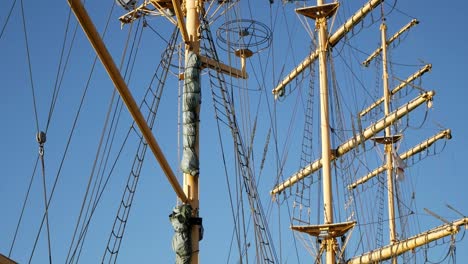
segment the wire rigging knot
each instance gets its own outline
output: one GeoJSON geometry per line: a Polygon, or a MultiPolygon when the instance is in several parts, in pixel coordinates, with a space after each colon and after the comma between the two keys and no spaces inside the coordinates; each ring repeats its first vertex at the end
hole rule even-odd
{"type": "Polygon", "coordinates": [[[46,133],[42,131],[41,131],[36,134],[36,139],[39,144],[39,153],[42,157],[44,153],[44,144],[46,141],[46,133]]]}

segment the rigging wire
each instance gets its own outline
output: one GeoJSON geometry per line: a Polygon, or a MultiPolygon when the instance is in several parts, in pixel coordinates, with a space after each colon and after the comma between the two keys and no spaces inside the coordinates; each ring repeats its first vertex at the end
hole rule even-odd
{"type": "Polygon", "coordinates": [[[14,0],[11,6],[6,19],[4,24],[0,33],[0,41],[2,37],[5,31],[5,30],[10,18],[15,6],[16,2],[16,0],[14,0]]]}
{"type": "MultiPolygon", "coordinates": [[[[132,131],[136,132],[141,141],[143,140],[142,136],[138,135],[138,131],[132,125],[129,130],[120,150],[113,166],[101,190],[101,187],[104,176],[104,169],[101,170],[103,163],[107,165],[116,132],[117,124],[114,124],[116,113],[118,112],[117,123],[120,118],[123,106],[121,103],[119,108],[119,102],[122,102],[118,99],[112,120],[111,127],[109,130],[103,154],[103,158],[101,160],[98,171],[102,171],[101,175],[99,179],[94,180],[94,184],[88,204],[81,228],[80,235],[78,239],[76,247],[72,256],[77,255],[76,262],[78,262],[84,245],[86,236],[88,232],[88,228],[95,210],[105,189],[110,176],[111,176],[114,167],[121,154],[129,135],[132,131]],[[104,156],[107,151],[107,156],[104,163],[104,156]],[[112,137],[110,133],[114,130],[112,137]],[[108,149],[109,140],[111,142],[108,149]],[[93,206],[91,207],[92,202],[93,206]]],[[[139,22],[134,38],[124,76],[131,76],[132,71],[135,64],[135,57],[137,56],[132,55],[135,49],[137,53],[142,36],[142,30],[138,30],[141,24],[139,22]],[[137,36],[139,37],[137,42],[137,36]],[[133,56],[133,62],[131,59],[133,56]]],[[[143,150],[137,154],[141,156],[137,160],[141,163],[145,154],[147,145],[143,143],[143,150]]],[[[124,53],[120,68],[122,67],[132,30],[130,29],[127,40],[127,42],[124,53]]],[[[136,188],[137,179],[134,182],[133,188],[136,188]]],[[[140,109],[146,101],[144,100],[140,105],[140,109]]],[[[112,102],[109,106],[109,111],[111,110],[112,102]]],[[[133,193],[135,189],[131,192],[132,200],[133,198],[133,193]]],[[[129,176],[133,176],[133,167],[132,172],[129,176]]],[[[120,246],[120,239],[117,245],[120,246]]],[[[146,93],[147,95],[149,92],[149,88],[146,93]]],[[[145,26],[145,22],[143,22],[143,27],[145,26]]],[[[104,134],[106,129],[102,130],[104,134]]],[[[114,258],[117,259],[117,253],[114,258]]],[[[140,165],[137,169],[141,169],[140,165]]],[[[100,152],[99,150],[96,155],[100,152]]],[[[128,203],[132,201],[127,201],[128,203]]],[[[124,225],[123,229],[125,229],[124,225]]]]}
{"type": "MultiPolygon", "coordinates": [[[[73,122],[71,130],[69,134],[64,152],[61,159],[60,163],[53,185],[47,204],[46,208],[49,207],[53,197],[54,192],[61,174],[61,170],[62,170],[66,155],[67,155],[74,133],[84,102],[85,97],[87,93],[90,83],[91,77],[95,67],[97,60],[97,56],[96,56],[93,63],[90,74],[86,83],[85,88],[82,95],[78,109],[75,115],[75,118],[73,122]]],[[[35,241],[30,257],[29,261],[31,261],[35,251],[39,237],[41,231],[45,220],[46,214],[44,214],[35,241]]],[[[103,37],[105,33],[104,31],[103,37]]]]}
{"type": "Polygon", "coordinates": [[[71,9],[68,9],[68,14],[66,26],[64,34],[64,38],[60,54],[59,64],[58,66],[54,88],[50,105],[45,132],[47,134],[49,126],[51,122],[52,117],[58,97],[61,89],[65,74],[66,69],[71,56],[71,53],[75,39],[78,29],[78,22],[75,26],[70,44],[63,68],[62,67],[63,60],[65,54],[65,50],[71,19],[71,9]],[[61,72],[61,77],[60,75],[61,72]]]}
{"type": "MultiPolygon", "coordinates": [[[[45,166],[43,156],[43,148],[41,145],[42,153],[38,157],[34,166],[34,172],[32,176],[23,205],[21,214],[16,228],[14,237],[12,245],[10,249],[10,255],[13,248],[14,242],[16,238],[25,208],[29,195],[29,194],[38,162],[40,156],[43,169],[43,179],[44,189],[46,208],[47,234],[48,238],[49,259],[51,263],[50,237],[48,218],[48,210],[46,193],[45,178],[45,166]]],[[[30,59],[29,45],[27,40],[26,23],[24,17],[24,10],[23,1],[21,1],[21,12],[23,20],[23,30],[25,35],[28,61],[30,74],[33,98],[34,110],[36,121],[36,128],[39,134],[39,124],[37,111],[36,100],[32,78],[32,67],[30,59]]],[[[7,24],[12,11],[15,4],[17,0],[15,0],[11,8],[1,34],[2,34],[7,24]]],[[[51,112],[50,111],[45,132],[46,135],[50,122],[51,112]]],[[[62,49],[62,53],[63,55],[64,46],[62,49]]],[[[62,58],[59,60],[62,61],[62,58]]],[[[68,29],[68,22],[67,27],[68,29]]],[[[65,39],[64,44],[65,46],[65,39]]],[[[52,110],[52,104],[51,107],[52,110]]]]}
{"type": "MultiPolygon", "coordinates": [[[[267,93],[266,89],[262,89],[265,94],[265,98],[267,105],[268,114],[271,126],[271,130],[273,134],[274,150],[274,158],[276,167],[277,175],[275,182],[277,183],[279,179],[283,174],[284,164],[281,164],[280,160],[278,131],[277,105],[277,101],[273,99],[273,103],[270,103],[270,98],[269,93],[267,93]]],[[[272,73],[271,84],[273,88],[276,83],[275,71],[276,65],[275,56],[272,54],[275,54],[275,42],[273,42],[271,49],[272,73]]],[[[279,8],[279,4],[276,10],[276,15],[271,15],[273,12],[273,8],[270,4],[270,27],[272,28],[272,32],[275,32],[276,27],[278,24],[278,19],[282,16],[278,16],[279,8]]],[[[292,235],[295,255],[297,261],[299,264],[299,254],[296,236],[292,235]]],[[[291,210],[289,203],[286,203],[288,214],[288,218],[291,225],[292,223],[293,214],[291,210]]],[[[280,249],[280,262],[282,259],[282,241],[281,239],[279,245],[280,249]]],[[[276,202],[279,208],[281,204],[278,198],[276,202]]],[[[278,218],[281,215],[278,209],[278,218]]],[[[284,12],[284,4],[282,7],[284,12]]],[[[272,198],[275,200],[275,197],[272,198]]]]}
{"type": "MultiPolygon", "coordinates": [[[[70,256],[72,246],[73,246],[80,221],[82,216],[83,210],[85,205],[83,201],[77,221],[70,245],[67,255],[66,264],[70,258],[72,262],[74,255],[70,256]]],[[[88,78],[85,88],[85,93],[83,94],[82,101],[83,103],[84,96],[89,86],[98,58],[96,54],[93,63],[88,78]]],[[[115,4],[114,2],[110,11],[108,17],[104,30],[102,34],[102,38],[104,39],[110,20],[115,4]]],[[[92,172],[85,192],[84,201],[88,195],[91,182],[96,163],[96,158],[93,164],[92,172]]],[[[98,154],[102,145],[103,136],[103,132],[102,132],[100,140],[98,144],[98,154]]],[[[103,131],[104,131],[108,124],[109,112],[108,111],[104,125],[103,131]]],[[[113,101],[116,93],[114,89],[111,100],[110,104],[111,106],[113,101]]],[[[80,106],[81,109],[81,103],[80,106]]]]}
{"type": "Polygon", "coordinates": [[[22,19],[23,30],[25,41],[26,52],[28,64],[29,81],[30,81],[32,96],[33,102],[33,106],[34,114],[35,118],[36,132],[39,133],[39,122],[38,118],[37,107],[35,91],[33,78],[32,69],[31,57],[30,54],[29,43],[27,35],[27,31],[25,15],[24,10],[23,0],[20,0],[21,13],[22,19]]]}
{"type": "Polygon", "coordinates": [[[28,187],[22,207],[19,219],[17,223],[17,224],[11,245],[9,250],[8,257],[11,257],[11,254],[13,250],[20,225],[21,224],[26,205],[29,197],[29,195],[36,171],[39,159],[39,154],[38,154],[31,177],[28,187]]]}
{"type": "MultiPolygon", "coordinates": [[[[243,179],[243,184],[248,197],[248,201],[251,208],[255,231],[255,238],[257,254],[258,259],[261,255],[264,261],[269,262],[278,260],[271,240],[271,235],[268,228],[266,219],[262,205],[257,192],[258,192],[254,176],[254,172],[250,165],[250,159],[248,159],[247,149],[243,142],[244,140],[239,130],[237,123],[232,100],[231,102],[226,87],[226,82],[221,74],[209,72],[213,74],[212,78],[217,80],[218,84],[211,82],[212,93],[215,103],[221,104],[219,107],[215,104],[215,110],[219,111],[223,108],[227,115],[229,126],[233,139],[233,144],[235,148],[235,155],[239,172],[242,177],[238,177],[239,180],[243,179]],[[222,102],[217,102],[217,98],[222,99],[222,102]],[[215,89],[219,91],[220,95],[216,94],[215,89]]],[[[218,60],[218,56],[209,29],[208,24],[203,18],[202,22],[203,28],[202,33],[208,41],[208,46],[205,46],[205,50],[207,50],[214,60],[218,60]]]]}
{"type": "Polygon", "coordinates": [[[37,140],[39,144],[39,155],[41,162],[42,175],[43,187],[44,200],[45,208],[45,214],[46,228],[48,245],[49,263],[52,263],[51,242],[50,239],[50,231],[49,218],[47,202],[47,197],[46,178],[46,174],[44,156],[44,144],[46,141],[46,134],[40,131],[37,135],[37,140]]]}
{"type": "MultiPolygon", "coordinates": [[[[102,171],[96,193],[94,203],[86,220],[82,227],[79,240],[84,240],[87,234],[88,228],[95,211],[109,182],[111,175],[113,175],[114,170],[122,154],[131,133],[134,132],[141,141],[143,138],[135,127],[135,122],[133,122],[124,139],[114,161],[104,182],[102,182],[104,178],[105,168],[101,170],[103,163],[107,164],[109,160],[110,154],[115,136],[118,123],[120,119],[120,115],[122,111],[123,105],[118,99],[114,112],[111,124],[111,128],[109,129],[105,148],[104,152],[108,152],[104,162],[102,158],[101,161],[99,171],[102,171]],[[109,141],[112,142],[108,148],[109,141]]],[[[157,78],[157,71],[163,66],[165,67],[169,64],[160,64],[153,77],[144,97],[151,96],[158,99],[161,97],[161,91],[152,92],[151,88],[156,78],[158,86],[164,81],[157,78]]],[[[154,122],[154,115],[156,110],[150,110],[148,117],[150,126],[152,126],[154,122]]],[[[79,248],[77,262],[78,262],[84,243],[82,241],[79,248]]],[[[177,32],[174,31],[172,39],[177,39],[177,32]]],[[[141,109],[146,102],[144,98],[140,105],[141,109]]],[[[153,101],[152,105],[157,109],[157,105],[153,101]]],[[[92,192],[93,193],[96,186],[97,179],[92,192]]],[[[140,43],[141,35],[140,36],[138,43],[140,43]]],[[[127,69],[125,74],[127,76],[127,69]]],[[[133,68],[134,63],[132,65],[133,68]]]]}
{"type": "MultiPolygon", "coordinates": [[[[75,118],[73,122],[72,128],[69,134],[64,152],[62,156],[62,157],[54,182],[47,204],[46,208],[48,208],[49,207],[52,200],[59,177],[61,175],[61,171],[63,167],[64,162],[74,134],[76,126],[78,122],[78,118],[80,115],[81,111],[87,91],[89,87],[89,78],[85,89],[83,93],[81,98],[79,107],[76,114],[75,113],[75,118]]],[[[46,215],[44,212],[42,219],[35,241],[30,257],[29,262],[31,262],[33,256],[36,248],[40,233],[42,229],[46,215]]],[[[94,66],[93,69],[94,71],[94,66]]]]}
{"type": "MultiPolygon", "coordinates": [[[[46,223],[47,239],[48,251],[49,263],[52,263],[51,243],[50,234],[50,230],[48,212],[47,196],[45,174],[45,167],[43,145],[45,142],[45,133],[39,131],[39,120],[38,116],[37,105],[32,70],[32,66],[28,39],[27,34],[26,20],[25,16],[23,0],[21,0],[20,3],[21,9],[21,13],[26,50],[28,64],[29,78],[31,89],[33,101],[33,108],[34,112],[36,129],[38,142],[40,144],[39,151],[39,156],[41,161],[43,184],[45,211],[44,216],[45,214],[46,223]],[[43,138],[41,137],[43,134],[43,138]]],[[[38,236],[41,235],[39,231],[38,236]]]]}

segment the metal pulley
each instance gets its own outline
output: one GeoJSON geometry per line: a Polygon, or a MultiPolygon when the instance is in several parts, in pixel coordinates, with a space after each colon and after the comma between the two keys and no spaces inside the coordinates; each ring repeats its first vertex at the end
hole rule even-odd
{"type": "Polygon", "coordinates": [[[40,156],[43,156],[44,154],[44,144],[46,141],[46,133],[42,131],[41,131],[36,134],[36,139],[39,144],[39,152],[40,156]]]}
{"type": "Polygon", "coordinates": [[[42,131],[38,132],[36,135],[36,139],[39,144],[42,145],[46,142],[46,133],[42,131]]]}

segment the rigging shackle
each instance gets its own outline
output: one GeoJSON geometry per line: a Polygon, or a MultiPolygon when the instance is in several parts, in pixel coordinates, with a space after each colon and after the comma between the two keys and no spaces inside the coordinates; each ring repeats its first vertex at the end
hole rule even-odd
{"type": "Polygon", "coordinates": [[[39,154],[42,156],[44,152],[43,148],[44,144],[46,141],[46,133],[42,131],[41,131],[36,134],[36,139],[39,144],[39,154]]]}

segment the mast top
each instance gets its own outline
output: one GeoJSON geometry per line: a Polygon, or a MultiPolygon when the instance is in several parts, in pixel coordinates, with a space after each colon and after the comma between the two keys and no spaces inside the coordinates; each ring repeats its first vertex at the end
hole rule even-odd
{"type": "Polygon", "coordinates": [[[335,14],[339,6],[338,2],[334,3],[333,3],[316,6],[305,7],[296,9],[295,11],[300,14],[315,20],[321,18],[325,17],[327,19],[335,14]]]}

